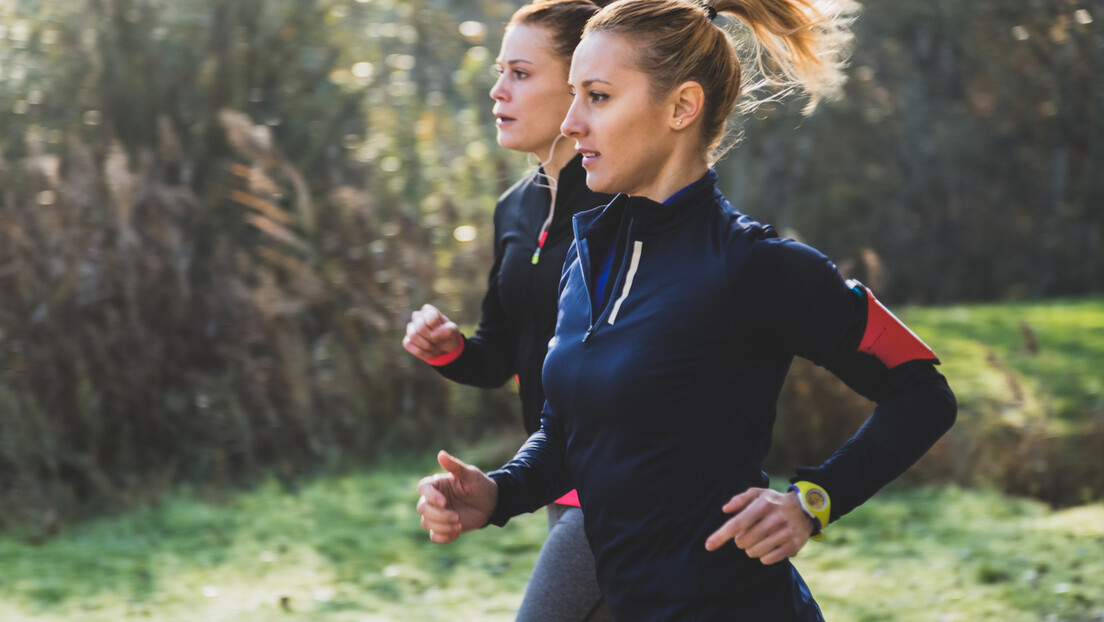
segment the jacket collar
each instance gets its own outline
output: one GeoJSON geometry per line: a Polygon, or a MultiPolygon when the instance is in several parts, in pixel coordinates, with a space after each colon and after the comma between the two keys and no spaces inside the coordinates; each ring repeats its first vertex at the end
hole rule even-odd
{"type": "Polygon", "coordinates": [[[634,231],[638,234],[656,233],[673,227],[690,217],[699,210],[722,201],[723,197],[716,185],[718,174],[711,167],[701,178],[680,190],[665,203],[659,203],[645,197],[617,194],[608,205],[575,215],[576,227],[579,237],[586,237],[594,231],[617,227],[626,214],[634,221],[634,231]]]}

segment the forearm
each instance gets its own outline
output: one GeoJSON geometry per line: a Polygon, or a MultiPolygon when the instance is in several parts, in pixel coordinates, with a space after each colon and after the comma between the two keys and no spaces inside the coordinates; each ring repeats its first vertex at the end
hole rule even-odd
{"type": "Polygon", "coordinates": [[[567,469],[563,445],[555,434],[543,427],[534,433],[519,450],[512,460],[499,469],[487,474],[498,485],[498,500],[496,508],[488,523],[502,526],[513,516],[534,511],[550,503],[572,489],[573,485],[567,469]]]}
{"type": "Polygon", "coordinates": [[[462,352],[453,360],[443,365],[434,365],[434,369],[447,379],[463,384],[484,388],[495,388],[502,385],[516,373],[511,346],[504,337],[492,338],[477,332],[475,336],[463,339],[462,352]]]}
{"type": "Polygon", "coordinates": [[[955,398],[944,377],[929,365],[918,365],[893,371],[893,385],[869,418],[855,435],[818,468],[798,468],[798,478],[817,483],[828,491],[832,501],[831,520],[837,519],[860,505],[915,463],[954,423],[957,410],[955,398]]]}

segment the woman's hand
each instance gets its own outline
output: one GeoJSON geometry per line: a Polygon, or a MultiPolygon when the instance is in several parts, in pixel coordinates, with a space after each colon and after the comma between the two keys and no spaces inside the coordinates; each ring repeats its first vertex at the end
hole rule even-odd
{"type": "Polygon", "coordinates": [[[433,542],[446,543],[456,540],[462,533],[483,527],[487,522],[497,504],[497,484],[477,468],[466,464],[442,450],[438,455],[438,462],[448,472],[423,478],[418,485],[420,497],[416,508],[421,517],[421,526],[428,531],[433,542]]]}
{"type": "Polygon", "coordinates": [[[426,303],[421,309],[413,312],[403,342],[404,349],[422,360],[428,361],[446,354],[461,346],[462,336],[456,324],[443,315],[436,307],[426,303]]]}
{"type": "Polygon", "coordinates": [[[808,515],[803,510],[795,493],[784,493],[762,488],[752,488],[732,498],[722,509],[725,513],[736,514],[706,539],[706,549],[710,551],[718,549],[730,539],[750,557],[759,560],[766,565],[777,563],[795,555],[809,540],[813,527],[808,515]]]}

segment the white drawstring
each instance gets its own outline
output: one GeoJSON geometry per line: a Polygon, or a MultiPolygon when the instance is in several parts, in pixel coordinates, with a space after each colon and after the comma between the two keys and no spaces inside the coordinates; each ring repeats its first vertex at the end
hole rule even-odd
{"type": "Polygon", "coordinates": [[[548,215],[542,226],[538,235],[537,246],[531,259],[531,263],[535,265],[539,262],[540,253],[544,245],[547,233],[553,219],[555,210],[555,197],[558,187],[558,179],[547,173],[547,167],[554,155],[557,142],[565,136],[561,133],[553,140],[547,160],[533,170],[533,182],[536,186],[549,189],[553,196],[550,202],[548,215]],[[547,184],[541,183],[542,179],[547,180],[547,184]]]}

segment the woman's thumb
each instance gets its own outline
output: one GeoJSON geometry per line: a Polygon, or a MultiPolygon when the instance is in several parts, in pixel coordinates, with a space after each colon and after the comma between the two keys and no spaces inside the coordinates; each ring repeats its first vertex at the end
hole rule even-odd
{"type": "Polygon", "coordinates": [[[437,455],[438,461],[441,467],[458,479],[461,479],[466,472],[468,465],[462,461],[450,455],[447,451],[441,450],[437,455]]]}

